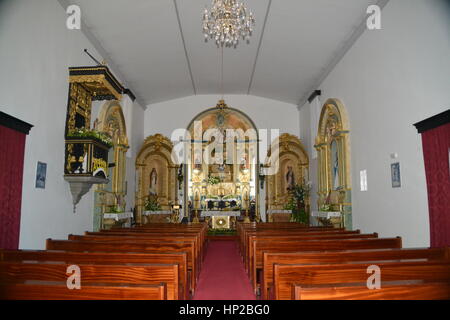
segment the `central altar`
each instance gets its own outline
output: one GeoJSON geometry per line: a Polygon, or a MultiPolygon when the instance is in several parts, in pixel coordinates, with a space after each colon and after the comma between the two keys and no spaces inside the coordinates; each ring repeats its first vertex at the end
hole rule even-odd
{"type": "Polygon", "coordinates": [[[242,211],[248,210],[252,207],[256,207],[258,190],[257,134],[252,124],[236,110],[228,108],[224,102],[220,101],[216,107],[201,114],[188,128],[191,145],[189,157],[189,162],[186,167],[187,185],[187,198],[189,207],[200,213],[199,217],[211,223],[211,227],[217,229],[225,229],[232,228],[235,224],[242,211]]]}

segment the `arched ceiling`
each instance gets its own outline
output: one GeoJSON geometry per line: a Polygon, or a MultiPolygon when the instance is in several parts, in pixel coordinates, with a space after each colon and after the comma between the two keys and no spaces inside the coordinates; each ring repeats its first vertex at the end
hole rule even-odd
{"type": "MultiPolygon", "coordinates": [[[[212,41],[205,43],[201,27],[202,9],[212,4],[210,0],[72,0],[69,4],[78,4],[81,8],[82,18],[87,32],[94,36],[97,45],[126,83],[145,105],[197,94],[220,94],[220,52],[212,41]]],[[[389,0],[244,0],[245,5],[252,10],[256,19],[256,26],[250,44],[240,43],[237,49],[227,47],[224,51],[224,94],[247,94],[269,98],[293,104],[303,104],[309,95],[365,29],[366,10],[369,5],[378,3],[382,7],[389,0]]],[[[67,0],[59,0],[64,7],[68,4],[67,0]]]]}

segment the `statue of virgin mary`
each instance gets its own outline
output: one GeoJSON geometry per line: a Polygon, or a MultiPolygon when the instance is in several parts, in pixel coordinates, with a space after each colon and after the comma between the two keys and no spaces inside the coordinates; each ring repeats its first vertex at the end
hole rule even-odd
{"type": "Polygon", "coordinates": [[[150,175],[150,194],[153,195],[157,195],[157,172],[155,168],[153,168],[150,175]]]}

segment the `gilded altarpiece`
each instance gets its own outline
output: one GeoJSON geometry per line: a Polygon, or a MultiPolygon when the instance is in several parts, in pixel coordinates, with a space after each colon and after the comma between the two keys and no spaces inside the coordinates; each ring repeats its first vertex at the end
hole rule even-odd
{"type": "Polygon", "coordinates": [[[259,197],[258,170],[258,133],[254,124],[248,116],[236,109],[229,107],[222,99],[215,107],[206,110],[193,119],[188,127],[193,147],[190,156],[190,161],[186,168],[187,202],[191,204],[192,209],[199,211],[234,211],[249,212],[253,210],[254,219],[260,220],[258,202],[259,197]],[[216,141],[216,137],[209,137],[207,132],[214,132],[222,137],[222,141],[216,141]],[[194,145],[197,141],[198,150],[194,145]],[[215,145],[214,151],[211,151],[213,145],[215,145]],[[222,202],[224,207],[219,207],[222,202]]]}
{"type": "Polygon", "coordinates": [[[101,109],[98,117],[94,122],[93,126],[95,130],[106,133],[112,138],[113,146],[109,151],[108,156],[108,169],[109,183],[98,185],[95,195],[94,229],[97,230],[102,227],[101,223],[102,221],[101,217],[103,213],[113,211],[111,210],[126,211],[127,208],[125,198],[127,194],[126,177],[126,154],[129,147],[125,120],[122,109],[119,101],[111,101],[104,104],[101,109]]]}
{"type": "MultiPolygon", "coordinates": [[[[288,189],[295,184],[307,183],[309,179],[309,161],[307,153],[302,143],[298,137],[288,134],[282,134],[277,141],[279,145],[273,144],[269,153],[268,158],[270,158],[270,152],[276,148],[278,148],[278,161],[273,164],[266,163],[266,166],[270,165],[272,166],[276,165],[278,169],[277,173],[266,178],[266,202],[267,210],[284,210],[290,198],[289,191],[288,189]]],[[[269,221],[272,221],[272,217],[269,215],[269,221]]],[[[307,203],[307,209],[309,208],[309,204],[307,203]]]]}
{"type": "Polygon", "coordinates": [[[330,99],[324,104],[320,118],[318,135],[316,141],[315,147],[318,154],[318,178],[319,182],[318,193],[318,205],[320,209],[325,204],[330,205],[330,209],[334,211],[338,211],[342,213],[343,221],[340,222],[347,230],[352,228],[351,180],[350,159],[349,122],[345,108],[339,100],[335,99],[330,99]]]}
{"type": "Polygon", "coordinates": [[[145,205],[150,196],[156,197],[162,211],[168,211],[172,210],[172,205],[178,204],[177,193],[178,173],[179,167],[172,159],[172,153],[173,145],[169,138],[159,134],[147,137],[137,157],[136,164],[136,184],[137,190],[136,194],[137,222],[139,224],[150,222],[143,214],[145,205]]]}

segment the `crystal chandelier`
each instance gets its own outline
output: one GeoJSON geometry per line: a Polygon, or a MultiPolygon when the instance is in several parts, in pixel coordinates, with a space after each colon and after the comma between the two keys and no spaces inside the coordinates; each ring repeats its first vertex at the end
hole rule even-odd
{"type": "Polygon", "coordinates": [[[243,4],[236,0],[213,0],[211,11],[209,11],[206,7],[203,16],[203,32],[206,40],[209,38],[214,39],[218,46],[235,47],[237,46],[241,38],[244,40],[249,41],[255,22],[253,15],[243,4]]]}

